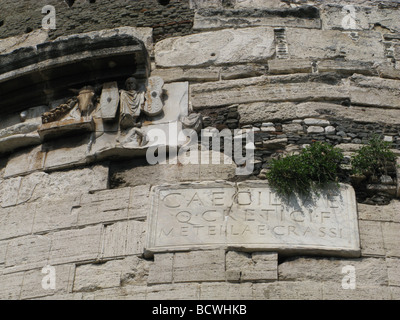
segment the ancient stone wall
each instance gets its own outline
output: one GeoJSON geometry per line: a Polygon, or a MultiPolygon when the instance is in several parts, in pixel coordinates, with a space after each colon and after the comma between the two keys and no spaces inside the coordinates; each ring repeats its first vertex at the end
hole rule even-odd
{"type": "MultiPolygon", "coordinates": [[[[22,75],[29,86],[44,83],[43,95],[51,101],[37,105],[27,99],[25,105],[2,107],[0,119],[0,299],[257,299],[377,299],[400,300],[400,167],[387,177],[368,185],[357,196],[356,218],[340,226],[356,236],[352,243],[359,246],[349,253],[336,231],[320,229],[319,240],[327,241],[330,251],[320,247],[304,249],[300,245],[308,243],[307,228],[299,244],[296,239],[299,229],[287,228],[281,242],[295,239],[294,248],[251,246],[245,236],[239,244],[205,247],[201,239],[182,250],[163,248],[147,252],[154,240],[173,231],[165,230],[153,237],[156,190],[180,187],[189,191],[203,185],[211,189],[215,183],[229,184],[234,191],[243,182],[253,185],[263,184],[270,159],[294,152],[316,141],[324,141],[343,149],[348,166],[351,155],[375,133],[392,142],[393,152],[400,154],[400,1],[359,1],[253,0],[171,1],[166,7],[155,1],[77,1],[69,8],[63,1],[2,1],[0,15],[0,61],[11,61],[10,70],[0,75],[0,90],[22,75]],[[151,130],[173,124],[184,128],[193,114],[202,118],[202,128],[209,131],[228,129],[237,136],[254,132],[254,170],[248,176],[238,176],[236,162],[185,164],[173,162],[150,165],[145,156],[146,143],[137,136],[138,131],[151,138],[151,130]],[[125,132],[121,126],[122,109],[119,90],[123,89],[124,68],[101,80],[102,88],[89,91],[98,97],[91,101],[96,110],[88,117],[83,113],[66,121],[55,111],[79,98],[81,93],[51,100],[44,73],[64,88],[83,79],[64,66],[65,78],[59,77],[54,70],[69,63],[89,68],[85,76],[119,64],[142,72],[138,80],[163,78],[163,114],[138,116],[140,124],[125,132]],[[92,47],[65,61],[56,55],[46,56],[45,70],[28,63],[32,49],[13,50],[23,47],[50,48],[49,52],[56,52],[58,36],[67,36],[62,41],[78,41],[73,35],[124,26],[138,27],[78,37],[83,49],[87,39],[95,39],[96,48],[108,53],[106,64],[88,63],[92,58],[82,58],[92,47]],[[57,12],[57,29],[41,31],[42,8],[46,4],[55,5],[57,12]],[[111,50],[118,39],[134,39],[135,47],[121,46],[129,59],[125,59],[111,50]],[[56,288],[43,284],[51,275],[55,276],[56,288]],[[16,53],[25,66],[11,65],[16,53]],[[354,275],[355,287],[349,286],[349,275],[354,275]],[[58,116],[57,121],[43,121],[58,116]]],[[[212,195],[214,207],[223,206],[219,191],[212,195]]],[[[342,199],[339,206],[346,211],[352,205],[342,199]]],[[[208,238],[217,234],[212,224],[208,229],[208,238]]],[[[188,200],[202,202],[197,193],[188,200]]],[[[224,204],[230,218],[232,204],[224,204]]],[[[291,213],[292,222],[304,221],[291,213]]],[[[89,77],[91,86],[100,84],[89,77]]],[[[214,222],[215,216],[207,217],[207,222],[214,222]]],[[[168,209],[180,205],[172,202],[168,209]]],[[[183,225],[181,237],[187,232],[183,225]]]]}
{"type": "Polygon", "coordinates": [[[192,33],[194,11],[190,9],[188,1],[171,0],[167,5],[163,5],[157,0],[100,0],[94,1],[76,0],[70,8],[64,1],[55,0],[23,1],[10,1],[6,0],[1,2],[0,29],[0,38],[4,38],[28,33],[41,27],[43,17],[42,8],[46,5],[51,5],[55,7],[57,15],[56,24],[57,28],[49,33],[49,37],[53,39],[62,36],[92,31],[115,28],[123,26],[142,27],[152,27],[155,39],[160,39],[171,36],[178,36],[192,33]]]}

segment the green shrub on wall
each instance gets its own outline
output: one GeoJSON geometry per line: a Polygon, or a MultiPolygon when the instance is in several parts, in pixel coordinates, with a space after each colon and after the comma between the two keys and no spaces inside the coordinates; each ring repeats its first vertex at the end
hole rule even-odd
{"type": "Polygon", "coordinates": [[[360,148],[352,158],[352,163],[353,173],[368,176],[378,177],[382,175],[386,175],[389,168],[394,166],[394,163],[396,159],[396,155],[390,150],[391,143],[383,140],[380,136],[376,135],[370,139],[368,144],[360,148]]]}
{"type": "Polygon", "coordinates": [[[331,145],[325,143],[315,142],[302,150],[300,154],[294,155],[290,155],[280,159],[273,159],[270,165],[270,169],[267,174],[267,178],[271,187],[275,189],[280,195],[288,195],[293,192],[302,194],[306,194],[323,186],[329,183],[338,181],[338,176],[340,168],[340,164],[343,159],[343,155],[340,149],[332,147],[331,145]]]}

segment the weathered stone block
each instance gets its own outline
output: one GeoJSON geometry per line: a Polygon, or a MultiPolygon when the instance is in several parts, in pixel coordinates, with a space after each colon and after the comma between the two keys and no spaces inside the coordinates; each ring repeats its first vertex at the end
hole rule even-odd
{"type": "Polygon", "coordinates": [[[130,255],[141,254],[143,251],[143,244],[144,222],[136,221],[124,221],[105,226],[104,230],[102,250],[102,258],[115,257],[130,255]]]}
{"type": "Polygon", "coordinates": [[[327,120],[321,119],[309,118],[304,119],[304,121],[305,125],[314,126],[323,126],[323,127],[331,125],[329,124],[331,123],[327,120]]]}
{"type": "Polygon", "coordinates": [[[234,8],[281,8],[285,5],[281,3],[283,2],[279,0],[267,0],[269,1],[261,0],[235,0],[234,3],[234,8]]]}
{"type": "Polygon", "coordinates": [[[119,264],[119,261],[111,261],[104,264],[96,265],[91,264],[87,265],[81,265],[76,267],[74,280],[73,287],[73,292],[88,292],[106,288],[119,287],[121,284],[121,272],[119,264]]]}
{"type": "Polygon", "coordinates": [[[0,241],[0,265],[4,264],[5,263],[7,247],[8,243],[8,241],[0,241]]]}
{"type": "Polygon", "coordinates": [[[18,272],[20,273],[5,274],[1,275],[0,278],[0,300],[13,300],[20,299],[21,290],[24,276],[24,272],[18,272]]]}
{"type": "Polygon", "coordinates": [[[220,75],[222,80],[228,80],[242,78],[255,77],[260,76],[266,74],[266,68],[261,65],[253,64],[247,64],[245,65],[223,66],[221,69],[220,75]]]}
{"type": "Polygon", "coordinates": [[[323,297],[323,286],[320,282],[308,281],[299,282],[285,281],[278,281],[280,282],[267,283],[253,284],[254,299],[261,300],[321,300],[323,297]]]}
{"type": "Polygon", "coordinates": [[[173,276],[174,282],[188,282],[211,281],[225,281],[225,251],[221,250],[214,250],[210,251],[193,251],[189,252],[175,253],[174,261],[173,276]]]}
{"type": "Polygon", "coordinates": [[[370,25],[378,25],[393,31],[400,31],[399,26],[394,22],[400,20],[400,13],[396,10],[374,6],[358,6],[356,1],[356,5],[351,8],[345,6],[339,3],[337,4],[328,4],[324,5],[322,14],[323,18],[323,29],[340,29],[355,32],[362,30],[371,30],[370,25]]]}
{"type": "Polygon", "coordinates": [[[94,166],[73,170],[49,173],[50,180],[48,183],[51,188],[48,188],[51,190],[41,190],[46,192],[46,194],[63,194],[77,192],[81,194],[84,193],[107,189],[108,187],[108,175],[109,169],[107,165],[94,165],[94,166]]]}
{"type": "Polygon", "coordinates": [[[56,294],[54,295],[41,297],[32,299],[33,300],[50,300],[54,301],[61,300],[89,300],[81,293],[68,293],[66,294],[56,294]]]}
{"type": "Polygon", "coordinates": [[[36,189],[41,188],[45,188],[45,182],[49,176],[43,172],[35,172],[23,177],[19,188],[18,193],[17,204],[25,203],[28,202],[32,202],[38,199],[35,193],[36,189]]]}
{"type": "Polygon", "coordinates": [[[389,287],[391,294],[391,299],[394,300],[400,300],[400,287],[394,286],[390,286],[392,287],[389,287]]]}
{"type": "Polygon", "coordinates": [[[400,96],[398,92],[392,90],[386,89],[378,89],[371,87],[367,88],[367,87],[360,88],[351,86],[350,89],[350,98],[352,103],[360,105],[371,106],[383,107],[390,108],[400,108],[399,100],[400,96]]]}
{"type": "Polygon", "coordinates": [[[312,61],[305,59],[275,59],[268,61],[268,69],[269,73],[274,74],[282,74],[303,73],[312,73],[312,61]]]}
{"type": "Polygon", "coordinates": [[[241,280],[241,274],[242,270],[243,270],[250,267],[251,261],[251,254],[250,254],[243,252],[231,251],[227,251],[226,254],[225,268],[226,270],[226,277],[227,281],[237,282],[241,280]]]}
{"type": "Polygon", "coordinates": [[[166,39],[157,43],[155,47],[155,55],[156,65],[160,67],[196,67],[214,65],[232,64],[264,62],[268,59],[272,57],[275,51],[273,28],[259,27],[258,28],[228,29],[211,32],[207,32],[186,36],[166,39]]]}
{"type": "Polygon", "coordinates": [[[147,282],[149,275],[149,270],[152,263],[151,261],[143,259],[141,255],[137,256],[128,256],[121,260],[120,261],[120,267],[122,271],[121,282],[122,286],[128,287],[132,287],[139,286],[147,284],[147,282]]]}
{"type": "MultiPolygon", "coordinates": [[[[383,64],[377,67],[377,71],[380,77],[384,78],[395,79],[400,80],[400,70],[396,69],[390,65],[385,65],[383,64]]],[[[362,72],[357,72],[360,73],[362,72]]]]}
{"type": "Polygon", "coordinates": [[[44,123],[38,128],[38,132],[41,139],[45,141],[57,138],[63,138],[68,136],[84,134],[85,133],[94,131],[95,125],[93,118],[85,119],[87,118],[81,118],[79,119],[74,119],[62,120],[51,122],[44,123]]]}
{"type": "Polygon", "coordinates": [[[355,73],[367,75],[377,75],[377,71],[374,68],[372,62],[365,62],[356,60],[354,61],[350,61],[335,59],[331,60],[323,60],[318,62],[317,67],[319,72],[337,72],[345,74],[350,74],[350,75],[355,73]]]}
{"type": "Polygon", "coordinates": [[[255,102],[257,103],[240,104],[238,108],[240,116],[240,123],[245,124],[274,121],[282,121],[312,117],[319,117],[323,114],[328,114],[333,115],[338,118],[364,122],[376,122],[376,119],[388,124],[399,124],[400,111],[396,109],[391,109],[368,107],[369,108],[353,106],[349,108],[337,104],[321,102],[308,102],[295,104],[291,102],[272,103],[262,102],[255,102]]]}
{"type": "Polygon", "coordinates": [[[203,10],[197,11],[195,15],[193,29],[196,30],[208,30],[230,28],[237,28],[265,26],[280,27],[313,28],[319,29],[321,26],[321,20],[315,16],[307,18],[299,16],[299,10],[298,8],[277,11],[275,10],[260,10],[258,7],[258,10],[248,10],[244,9],[238,10],[203,10]],[[285,14],[287,16],[281,16],[285,14]]]}
{"type": "Polygon", "coordinates": [[[130,198],[128,214],[128,218],[135,219],[145,219],[147,216],[150,209],[150,198],[149,200],[151,186],[149,185],[143,185],[130,188],[130,198]]]}
{"type": "MultiPolygon", "coordinates": [[[[363,146],[359,144],[349,143],[342,143],[335,146],[343,152],[346,153],[353,153],[359,150],[363,146]]],[[[373,220],[375,219],[370,219],[373,220]]]]}
{"type": "Polygon", "coordinates": [[[181,81],[198,82],[215,81],[219,80],[220,71],[220,67],[195,68],[188,68],[190,69],[178,67],[176,68],[160,69],[156,69],[152,72],[152,76],[160,76],[165,82],[165,83],[181,81]]]}
{"type": "Polygon", "coordinates": [[[326,30],[308,29],[288,28],[285,33],[287,40],[289,53],[291,58],[308,59],[330,59],[338,57],[343,57],[347,60],[368,61],[386,61],[382,40],[382,36],[379,32],[365,31],[358,32],[358,40],[352,39],[350,35],[337,30],[326,30]]]}
{"type": "Polygon", "coordinates": [[[342,273],[342,268],[348,265],[355,267],[356,281],[365,286],[385,286],[388,282],[385,260],[376,258],[349,259],[343,260],[334,259],[308,258],[295,258],[295,259],[284,262],[279,265],[279,281],[313,281],[338,283],[340,284],[345,274],[342,273]]]}
{"type": "Polygon", "coordinates": [[[396,286],[400,287],[400,259],[396,258],[386,258],[387,271],[389,280],[388,282],[389,286],[396,286]]]}
{"type": "Polygon", "coordinates": [[[73,265],[61,265],[57,266],[54,266],[55,274],[55,289],[50,288],[45,290],[42,286],[42,282],[47,273],[42,273],[42,268],[33,270],[26,271],[24,275],[20,299],[30,299],[53,295],[62,294],[66,295],[72,291],[73,280],[74,276],[75,266],[73,265]]]}
{"type": "Polygon", "coordinates": [[[382,229],[384,248],[385,248],[386,256],[391,257],[400,257],[400,245],[399,247],[400,239],[400,223],[388,222],[384,222],[380,225],[382,225],[382,229]]]}
{"type": "Polygon", "coordinates": [[[73,292],[83,292],[85,299],[135,299],[136,297],[145,298],[146,287],[142,287],[146,282],[148,271],[148,266],[149,262],[135,256],[131,256],[123,259],[113,260],[101,263],[78,265],[75,272],[73,287],[73,292]]]}
{"type": "Polygon", "coordinates": [[[20,186],[14,189],[19,189],[11,194],[15,198],[14,202],[18,203],[39,201],[46,201],[63,200],[66,194],[69,196],[77,196],[89,192],[98,190],[107,189],[108,185],[108,166],[97,165],[95,166],[81,169],[55,172],[51,173],[37,172],[21,178],[14,178],[17,179],[21,179],[20,186]]]}
{"type": "Polygon", "coordinates": [[[18,194],[22,179],[21,177],[18,177],[9,179],[1,180],[0,183],[0,207],[5,208],[16,205],[18,201],[18,194]]]}
{"type": "Polygon", "coordinates": [[[80,293],[84,300],[146,300],[147,286],[135,286],[133,287],[125,287],[113,288],[101,289],[91,292],[85,293],[80,293]]]}
{"type": "Polygon", "coordinates": [[[150,284],[154,284],[171,283],[173,282],[173,273],[174,253],[163,253],[159,254],[154,254],[154,263],[150,267],[148,281],[146,281],[150,284]]]}
{"type": "Polygon", "coordinates": [[[198,109],[228,105],[258,102],[300,101],[305,100],[336,100],[347,99],[349,95],[347,88],[342,85],[333,85],[320,82],[308,82],[304,79],[305,82],[297,83],[294,78],[292,83],[289,79],[281,78],[285,76],[275,76],[267,77],[261,76],[261,77],[245,79],[220,81],[216,83],[197,84],[191,85],[191,100],[193,108],[198,109]]]}
{"type": "Polygon", "coordinates": [[[198,300],[200,296],[200,288],[199,284],[193,283],[187,283],[183,284],[180,283],[176,284],[164,284],[151,286],[147,287],[146,300],[198,300]]]}
{"type": "MultiPolygon", "coordinates": [[[[198,181],[210,181],[218,179],[219,180],[229,180],[235,177],[236,173],[236,166],[234,163],[228,164],[220,163],[222,164],[200,164],[199,167],[200,171],[199,172],[199,177],[198,181]]],[[[181,181],[185,181],[182,178],[181,181]]]]}
{"type": "Polygon", "coordinates": [[[263,141],[263,148],[270,150],[281,149],[285,148],[288,142],[288,139],[286,138],[283,138],[279,139],[267,140],[263,141]]]}
{"type": "Polygon", "coordinates": [[[323,283],[323,299],[326,300],[390,300],[392,295],[389,287],[385,286],[371,286],[360,284],[358,286],[356,281],[356,289],[343,289],[340,280],[339,282],[329,283],[330,282],[323,283]]]}
{"type": "Polygon", "coordinates": [[[126,223],[114,223],[104,227],[103,236],[103,249],[102,256],[104,257],[123,256],[125,252],[125,248],[124,243],[126,236],[126,223]]]}
{"type": "Polygon", "coordinates": [[[273,281],[278,279],[277,268],[277,260],[278,256],[276,253],[258,252],[252,254],[230,251],[226,255],[226,272],[228,281],[273,281]]]}
{"type": "Polygon", "coordinates": [[[31,234],[35,215],[35,204],[26,204],[4,209],[0,209],[0,239],[5,239],[31,234]]]}
{"type": "Polygon", "coordinates": [[[42,140],[41,139],[41,138],[37,132],[21,134],[16,134],[5,137],[0,137],[0,154],[3,153],[7,153],[23,147],[27,147],[40,144],[42,140]]]}
{"type": "Polygon", "coordinates": [[[117,168],[112,166],[112,179],[120,182],[122,187],[129,186],[133,187],[150,184],[155,185],[165,183],[169,181],[178,181],[178,169],[176,165],[168,165],[164,164],[156,165],[142,165],[132,166],[131,162],[127,162],[122,165],[122,167],[119,163],[117,168]]]}
{"type": "Polygon", "coordinates": [[[44,166],[45,154],[42,150],[42,146],[38,146],[31,148],[22,150],[14,154],[10,157],[5,170],[4,177],[10,177],[18,175],[27,174],[38,170],[42,170],[44,166]]]}
{"type": "Polygon", "coordinates": [[[359,219],[364,220],[384,221],[400,223],[400,201],[396,200],[392,200],[388,205],[384,206],[380,206],[376,205],[377,206],[362,204],[358,204],[358,209],[359,219]]]}
{"type": "Polygon", "coordinates": [[[42,267],[48,264],[49,255],[51,246],[51,238],[47,235],[43,236],[37,235],[26,236],[17,238],[10,240],[8,245],[5,265],[7,272],[13,272],[42,267]]]}
{"type": "Polygon", "coordinates": [[[400,80],[384,79],[376,77],[368,77],[360,75],[353,75],[350,79],[350,98],[352,103],[361,105],[394,108],[400,108],[400,80]]]}
{"type": "Polygon", "coordinates": [[[84,225],[128,219],[128,211],[131,188],[122,188],[120,189],[115,189],[99,191],[95,193],[83,195],[79,205],[72,210],[78,216],[77,223],[79,225],[84,225]]]}
{"type": "Polygon", "coordinates": [[[307,133],[324,133],[325,131],[323,127],[317,126],[309,126],[307,129],[307,133]]]}
{"type": "Polygon", "coordinates": [[[243,270],[241,278],[244,281],[271,281],[278,280],[277,268],[278,266],[278,254],[274,253],[260,252],[256,252],[252,254],[252,266],[248,269],[243,270]]]}
{"type": "Polygon", "coordinates": [[[232,283],[211,283],[213,282],[207,283],[206,282],[201,284],[200,289],[201,287],[200,296],[200,300],[248,300],[252,299],[253,295],[252,283],[244,283],[240,284],[232,283]]]}
{"type": "Polygon", "coordinates": [[[360,220],[359,223],[361,249],[362,256],[385,256],[385,249],[383,239],[382,228],[380,222],[360,220]]]}
{"type": "Polygon", "coordinates": [[[86,163],[86,156],[88,152],[89,136],[83,139],[80,137],[75,138],[69,138],[66,142],[60,143],[59,141],[56,143],[52,143],[51,146],[45,146],[50,149],[47,151],[44,166],[44,170],[58,170],[68,168],[72,168],[86,163]]]}
{"type": "Polygon", "coordinates": [[[149,185],[157,185],[165,183],[171,183],[185,181],[201,181],[229,179],[235,175],[236,165],[233,163],[227,163],[219,152],[217,155],[220,164],[212,164],[212,157],[207,163],[203,162],[202,154],[206,156],[208,154],[199,152],[199,158],[196,159],[197,164],[190,163],[147,165],[142,165],[132,166],[131,163],[127,162],[125,164],[111,167],[112,180],[117,181],[120,187],[130,186],[139,188],[135,190],[140,190],[139,186],[145,190],[149,185]]]}
{"type": "Polygon", "coordinates": [[[51,248],[49,262],[50,265],[63,263],[95,260],[100,257],[101,246],[102,226],[100,225],[79,229],[75,229],[56,232],[52,236],[51,248]]]}
{"type": "Polygon", "coordinates": [[[286,133],[289,132],[296,133],[303,132],[303,126],[301,124],[297,123],[292,123],[290,124],[284,124],[282,127],[282,131],[286,133]]]}
{"type": "Polygon", "coordinates": [[[49,231],[69,228],[77,226],[78,212],[73,208],[78,205],[79,205],[80,195],[65,195],[62,199],[56,200],[40,201],[36,203],[35,219],[34,220],[32,232],[37,233],[49,231]]]}
{"type": "Polygon", "coordinates": [[[325,127],[325,133],[329,135],[331,134],[335,134],[336,130],[334,126],[329,126],[325,127]]]}
{"type": "Polygon", "coordinates": [[[139,221],[127,221],[126,223],[127,227],[127,231],[125,245],[125,255],[139,255],[143,254],[145,237],[145,232],[146,223],[139,221]]]}
{"type": "Polygon", "coordinates": [[[190,8],[192,9],[207,8],[211,7],[213,8],[217,8],[222,7],[222,0],[190,0],[190,8]]]}

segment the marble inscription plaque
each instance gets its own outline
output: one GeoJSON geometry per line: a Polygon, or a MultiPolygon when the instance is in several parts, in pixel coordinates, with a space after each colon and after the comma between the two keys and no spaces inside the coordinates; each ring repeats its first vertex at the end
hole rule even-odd
{"type": "Polygon", "coordinates": [[[359,256],[360,250],[356,203],[354,191],[351,186],[342,184],[338,187],[333,186],[307,198],[295,196],[285,199],[278,197],[265,182],[252,181],[233,183],[221,181],[222,182],[207,182],[157,186],[152,188],[152,202],[149,220],[146,254],[187,250],[218,248],[238,249],[248,251],[274,251],[284,253],[322,254],[353,257],[359,256]]]}

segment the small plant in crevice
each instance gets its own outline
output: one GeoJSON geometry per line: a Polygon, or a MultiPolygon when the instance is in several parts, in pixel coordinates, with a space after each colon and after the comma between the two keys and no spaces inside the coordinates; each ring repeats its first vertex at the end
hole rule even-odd
{"type": "Polygon", "coordinates": [[[396,180],[396,155],[390,150],[391,142],[384,141],[380,135],[374,135],[367,144],[361,147],[351,158],[352,173],[350,177],[353,186],[356,192],[357,201],[361,203],[372,204],[387,205],[396,194],[395,190],[396,180]]]}
{"type": "Polygon", "coordinates": [[[344,157],[340,149],[334,147],[326,143],[316,142],[302,150],[299,154],[291,155],[278,159],[272,159],[269,170],[266,175],[269,183],[281,196],[287,196],[292,193],[307,194],[325,186],[330,183],[339,181],[340,165],[344,157]]]}
{"type": "Polygon", "coordinates": [[[352,158],[351,162],[354,174],[367,176],[365,177],[370,178],[377,178],[383,175],[388,175],[389,171],[393,169],[396,158],[396,156],[390,149],[391,143],[383,140],[380,136],[376,135],[369,140],[368,144],[361,147],[352,158]]]}

